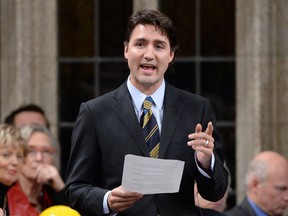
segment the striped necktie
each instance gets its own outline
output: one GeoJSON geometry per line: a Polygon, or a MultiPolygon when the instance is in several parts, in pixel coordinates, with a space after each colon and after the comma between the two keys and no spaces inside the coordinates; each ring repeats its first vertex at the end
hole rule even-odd
{"type": "Polygon", "coordinates": [[[143,105],[143,112],[140,121],[147,146],[149,150],[150,154],[151,157],[156,158],[158,157],[159,151],[160,140],[159,131],[158,125],[155,117],[152,112],[151,108],[153,103],[153,99],[150,96],[145,98],[143,105]]]}

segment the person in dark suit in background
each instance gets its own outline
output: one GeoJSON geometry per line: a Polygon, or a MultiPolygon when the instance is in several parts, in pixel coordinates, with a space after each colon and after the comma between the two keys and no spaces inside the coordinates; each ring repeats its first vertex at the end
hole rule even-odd
{"type": "Polygon", "coordinates": [[[240,204],[225,212],[229,216],[283,216],[285,210],[288,206],[288,163],[287,159],[278,153],[271,151],[264,151],[257,154],[252,160],[249,164],[248,169],[246,175],[245,186],[246,184],[246,195],[244,199],[240,204]]]}
{"type": "Polygon", "coordinates": [[[175,29],[170,19],[159,11],[145,9],[137,12],[129,18],[124,47],[124,55],[128,62],[130,74],[127,80],[118,89],[97,98],[81,104],[79,113],[73,130],[70,156],[67,169],[65,192],[65,197],[68,204],[82,215],[89,216],[103,215],[148,216],[176,216],[197,215],[198,208],[194,204],[194,181],[197,182],[199,192],[205,199],[216,201],[222,198],[225,193],[228,182],[228,174],[223,165],[222,146],[219,135],[216,129],[216,120],[214,112],[209,101],[204,98],[173,87],[164,80],[164,75],[174,59],[177,46],[177,38],[175,29]],[[130,154],[146,157],[151,157],[141,127],[142,103],[148,95],[152,98],[152,110],[157,122],[160,138],[160,144],[154,156],[163,159],[177,159],[185,162],[184,169],[179,192],[166,194],[146,195],[124,189],[121,184],[124,160],[125,155],[130,154]]]}

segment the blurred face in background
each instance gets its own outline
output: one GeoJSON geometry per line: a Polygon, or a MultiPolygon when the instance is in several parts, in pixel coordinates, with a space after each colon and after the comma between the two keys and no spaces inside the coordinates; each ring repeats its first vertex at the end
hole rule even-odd
{"type": "Polygon", "coordinates": [[[9,186],[13,184],[17,180],[23,163],[24,151],[22,148],[20,148],[9,146],[1,146],[0,149],[0,182],[5,185],[9,186]]]}
{"type": "Polygon", "coordinates": [[[46,128],[48,124],[45,118],[41,113],[32,111],[24,111],[19,113],[15,116],[14,123],[14,124],[16,128],[20,128],[24,126],[25,125],[32,123],[36,123],[40,125],[46,126],[46,128]]]}
{"type": "Polygon", "coordinates": [[[28,151],[27,155],[24,160],[24,163],[22,169],[22,175],[26,176],[28,178],[32,179],[36,179],[37,174],[42,165],[45,164],[54,165],[54,162],[53,155],[55,151],[51,144],[49,137],[44,133],[42,132],[34,132],[30,137],[27,142],[28,146],[28,151]]]}
{"type": "Polygon", "coordinates": [[[288,167],[283,165],[279,170],[276,166],[275,169],[274,167],[273,174],[268,176],[268,177],[264,182],[260,182],[256,183],[255,184],[254,190],[256,195],[256,199],[257,205],[261,207],[265,212],[269,213],[269,215],[282,215],[284,211],[288,208],[288,167]]]}
{"type": "Polygon", "coordinates": [[[274,152],[268,151],[264,151],[256,156],[249,165],[248,174],[246,178],[247,192],[247,196],[260,208],[268,215],[275,216],[282,216],[285,210],[288,206],[288,162],[286,158],[279,154],[274,152]]]}

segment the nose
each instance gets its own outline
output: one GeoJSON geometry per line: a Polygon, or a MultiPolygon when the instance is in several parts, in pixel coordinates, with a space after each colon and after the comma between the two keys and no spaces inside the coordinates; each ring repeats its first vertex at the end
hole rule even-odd
{"type": "Polygon", "coordinates": [[[14,165],[17,165],[19,163],[19,159],[18,159],[17,155],[13,155],[11,159],[11,163],[14,165]]]}
{"type": "Polygon", "coordinates": [[[284,198],[287,203],[288,203],[288,193],[287,191],[284,195],[284,198]]]}
{"type": "Polygon", "coordinates": [[[17,156],[15,155],[13,155],[11,159],[11,163],[14,165],[16,165],[18,163],[17,156]]]}
{"type": "Polygon", "coordinates": [[[38,162],[39,161],[43,159],[43,155],[41,151],[36,151],[35,158],[38,162]]]}
{"type": "Polygon", "coordinates": [[[288,190],[286,190],[284,194],[284,200],[286,201],[287,205],[288,208],[288,190]]]}
{"type": "Polygon", "coordinates": [[[154,56],[154,49],[152,45],[148,45],[150,46],[147,46],[145,50],[144,57],[146,60],[153,60],[154,56]]]}

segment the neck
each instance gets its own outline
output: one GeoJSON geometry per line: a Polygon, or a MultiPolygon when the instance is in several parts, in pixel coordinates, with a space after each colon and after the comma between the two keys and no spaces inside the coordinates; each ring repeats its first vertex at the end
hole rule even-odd
{"type": "Polygon", "coordinates": [[[152,95],[161,85],[164,79],[164,78],[161,79],[156,82],[156,81],[153,83],[147,83],[149,82],[145,83],[143,82],[141,83],[138,81],[132,76],[130,76],[130,81],[132,85],[144,94],[147,95],[152,95]]]}
{"type": "Polygon", "coordinates": [[[38,198],[40,195],[42,189],[42,185],[37,183],[34,179],[27,178],[26,176],[22,175],[19,176],[19,181],[22,191],[24,192],[28,199],[31,204],[37,205],[38,203],[38,198]]]}

